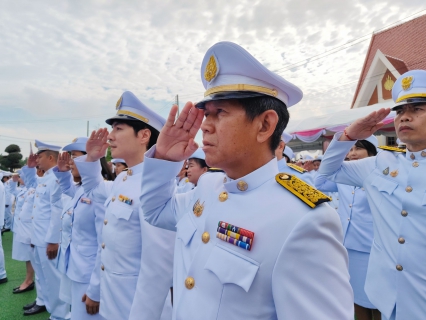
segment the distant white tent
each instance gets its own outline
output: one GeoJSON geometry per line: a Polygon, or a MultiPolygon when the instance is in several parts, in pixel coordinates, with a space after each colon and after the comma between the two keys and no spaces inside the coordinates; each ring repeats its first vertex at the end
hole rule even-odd
{"type": "MultiPolygon", "coordinates": [[[[316,141],[322,136],[329,137],[333,136],[337,132],[343,131],[345,127],[346,127],[356,120],[382,108],[390,108],[394,106],[393,100],[389,100],[382,103],[364,107],[339,111],[331,114],[310,117],[302,120],[296,121],[290,120],[289,124],[285,131],[293,136],[292,142],[297,139],[306,143],[310,143],[316,141]]],[[[377,132],[377,134],[392,131],[394,131],[393,120],[395,116],[395,112],[391,112],[384,121],[385,125],[382,129],[377,132]]]]}

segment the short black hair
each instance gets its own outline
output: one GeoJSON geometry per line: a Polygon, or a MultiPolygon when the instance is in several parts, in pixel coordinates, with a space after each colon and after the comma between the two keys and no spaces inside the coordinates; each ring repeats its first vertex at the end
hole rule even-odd
{"type": "Polygon", "coordinates": [[[159,135],[159,131],[155,129],[149,125],[144,122],[137,120],[115,120],[114,119],[113,124],[124,124],[128,125],[132,127],[136,136],[140,130],[147,129],[149,129],[151,133],[150,139],[147,146],[147,150],[149,150],[152,146],[156,144],[159,135]]]}
{"type": "Polygon", "coordinates": [[[282,134],[288,123],[290,118],[290,115],[285,104],[282,101],[270,96],[264,95],[263,96],[235,99],[238,103],[240,103],[246,112],[247,117],[251,122],[256,117],[268,110],[272,110],[276,112],[278,116],[278,122],[274,131],[271,137],[270,146],[271,152],[274,153],[282,139],[282,134]]]}
{"type": "Polygon", "coordinates": [[[205,163],[207,162],[203,159],[195,158],[190,158],[187,160],[193,160],[202,168],[206,168],[204,167],[211,168],[205,163]]]}
{"type": "Polygon", "coordinates": [[[355,146],[366,150],[368,154],[368,156],[373,156],[377,155],[377,150],[375,146],[370,142],[366,140],[358,140],[355,144],[355,146]]]}

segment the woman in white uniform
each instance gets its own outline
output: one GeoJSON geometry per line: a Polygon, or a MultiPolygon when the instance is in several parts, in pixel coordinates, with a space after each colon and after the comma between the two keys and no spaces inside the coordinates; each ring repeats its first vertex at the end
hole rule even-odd
{"type": "Polygon", "coordinates": [[[96,203],[85,194],[84,190],[81,186],[81,178],[76,166],[74,164],[73,159],[85,154],[87,138],[78,138],[72,143],[64,147],[62,151],[68,151],[61,154],[58,159],[58,166],[53,170],[61,187],[63,193],[72,197],[71,203],[63,216],[63,224],[70,225],[71,229],[68,239],[64,239],[64,235],[61,237],[66,241],[65,250],[64,265],[66,276],[70,279],[71,287],[71,319],[89,319],[93,320],[104,319],[99,313],[100,289],[100,282],[99,278],[100,268],[101,234],[105,212],[104,206],[100,203],[96,203]]]}
{"type": "Polygon", "coordinates": [[[33,290],[35,285],[33,280],[34,276],[34,270],[30,262],[31,252],[30,241],[29,241],[31,229],[23,224],[31,224],[31,219],[27,217],[21,217],[22,208],[30,194],[29,194],[24,182],[19,174],[14,174],[9,182],[10,189],[10,193],[16,197],[15,208],[13,222],[13,236],[12,259],[19,261],[26,261],[26,277],[21,285],[13,289],[13,293],[15,294],[33,290]],[[18,181],[20,185],[18,188],[18,181]]]}
{"type": "MultiPolygon", "coordinates": [[[[344,239],[343,243],[347,250],[349,258],[349,264],[350,282],[354,292],[355,314],[358,320],[373,320],[381,319],[381,314],[368,298],[364,289],[368,264],[373,238],[373,222],[371,212],[364,188],[355,187],[336,183],[326,180],[321,176],[316,176],[315,181],[315,185],[319,190],[327,192],[339,192],[339,205],[338,212],[342,223],[344,239]]],[[[377,140],[373,135],[367,139],[357,141],[348,154],[349,161],[353,161],[377,155],[377,140]]]]}

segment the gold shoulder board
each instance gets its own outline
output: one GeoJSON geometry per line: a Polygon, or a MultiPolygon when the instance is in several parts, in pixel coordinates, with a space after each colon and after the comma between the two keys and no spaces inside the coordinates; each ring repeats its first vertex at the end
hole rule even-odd
{"type": "Polygon", "coordinates": [[[216,168],[210,167],[208,170],[208,172],[224,172],[222,169],[218,168],[216,168]]]}
{"type": "Polygon", "coordinates": [[[328,202],[332,200],[332,199],[323,193],[308,184],[302,180],[293,175],[285,173],[280,173],[275,176],[276,181],[282,186],[288,190],[295,195],[305,203],[312,208],[314,208],[318,205],[324,202],[328,202]]]}
{"type": "Polygon", "coordinates": [[[302,174],[307,172],[307,170],[297,165],[291,163],[287,163],[287,166],[296,171],[300,173],[302,173],[302,174]]]}
{"type": "Polygon", "coordinates": [[[406,153],[406,149],[399,148],[397,147],[383,146],[379,146],[378,148],[383,150],[397,152],[406,153]]]}

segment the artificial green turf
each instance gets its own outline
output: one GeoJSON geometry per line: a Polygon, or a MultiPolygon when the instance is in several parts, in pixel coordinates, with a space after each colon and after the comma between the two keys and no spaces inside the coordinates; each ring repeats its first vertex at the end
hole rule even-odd
{"type": "Polygon", "coordinates": [[[8,281],[6,284],[0,284],[0,320],[9,320],[22,319],[31,320],[48,319],[50,315],[46,312],[30,316],[23,316],[23,306],[34,301],[36,297],[36,291],[35,289],[31,291],[18,294],[12,294],[13,289],[21,284],[25,278],[26,271],[25,262],[12,260],[12,232],[7,232],[2,235],[2,240],[5,258],[5,263],[8,281]]]}

